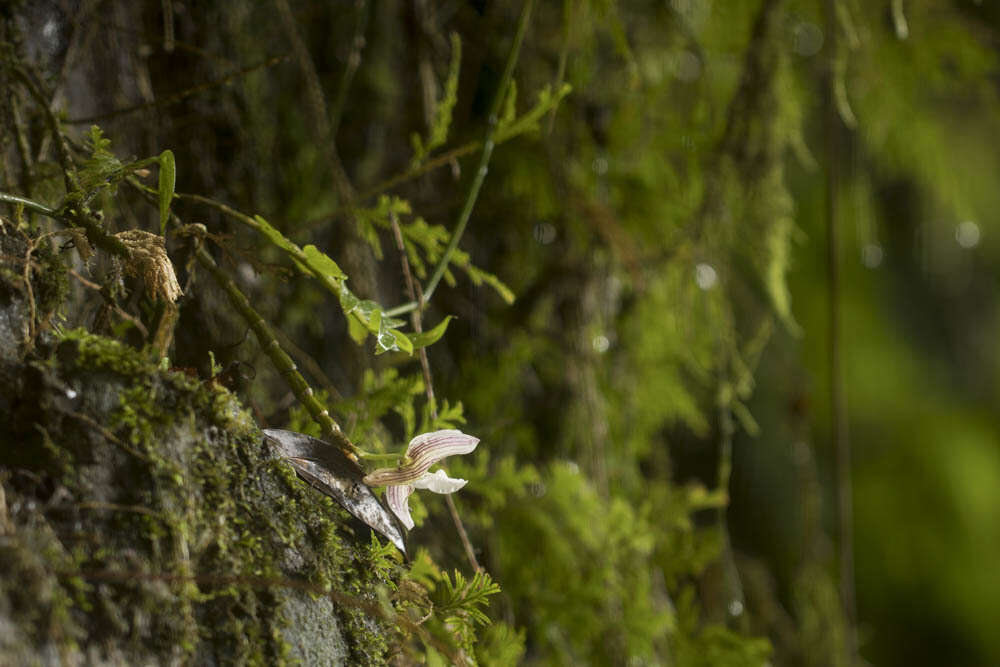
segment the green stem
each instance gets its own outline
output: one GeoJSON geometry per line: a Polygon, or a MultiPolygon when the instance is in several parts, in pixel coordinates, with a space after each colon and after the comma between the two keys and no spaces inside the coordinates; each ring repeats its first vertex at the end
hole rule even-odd
{"type": "Polygon", "coordinates": [[[369,0],[357,0],[357,19],[349,56],[333,105],[329,122],[330,126],[331,139],[335,140],[343,113],[344,105],[355,74],[360,64],[362,51],[365,45],[365,33],[367,28],[369,13],[369,0]]]}
{"type": "Polygon", "coordinates": [[[197,260],[210,274],[227,295],[233,307],[237,310],[254,332],[262,349],[286,381],[298,400],[321,427],[324,438],[338,447],[353,459],[357,460],[358,453],[356,448],[332,418],[326,407],[321,404],[291,358],[281,347],[277,339],[261,315],[256,312],[247,298],[228,275],[216,263],[203,246],[199,246],[196,255],[197,260]]]}
{"type": "MultiPolygon", "coordinates": [[[[296,364],[283,348],[262,316],[256,312],[246,297],[231,278],[220,268],[203,246],[199,246],[195,257],[228,296],[230,302],[253,330],[262,349],[285,380],[296,397],[320,426],[325,439],[341,449],[346,454],[356,461],[358,457],[357,449],[315,396],[314,391],[298,370],[296,364]]],[[[261,226],[252,218],[213,200],[196,195],[174,195],[179,197],[208,204],[258,230],[261,226]]],[[[155,197],[139,184],[129,181],[150,203],[157,203],[155,197]]],[[[305,254],[295,245],[292,257],[305,261],[305,254]]],[[[183,222],[172,212],[169,219],[179,227],[183,222]]],[[[321,282],[333,282],[329,277],[316,275],[321,282]]]]}
{"type": "Polygon", "coordinates": [[[60,218],[57,211],[32,200],[14,195],[0,192],[0,202],[24,206],[24,208],[46,216],[52,218],[60,218]]]}
{"type": "Polygon", "coordinates": [[[430,300],[449,264],[451,258],[466,228],[486,174],[495,143],[495,138],[500,110],[511,81],[526,31],[534,0],[526,0],[521,13],[513,43],[497,90],[490,109],[488,119],[488,126],[479,163],[468,192],[454,232],[450,241],[441,259],[435,269],[424,291],[420,306],[430,300]]]}
{"type": "MultiPolygon", "coordinates": [[[[215,209],[235,220],[259,232],[263,232],[260,224],[252,217],[213,199],[199,195],[175,193],[175,198],[202,203],[215,209]]],[[[289,242],[288,246],[282,245],[277,247],[303,266],[309,266],[310,262],[300,247],[296,244],[289,242]]],[[[328,290],[334,294],[340,294],[340,281],[318,272],[310,273],[328,290]]],[[[268,234],[263,235],[269,242],[273,242],[268,234]]]]}
{"type": "Polygon", "coordinates": [[[33,200],[6,193],[0,192],[0,202],[24,206],[24,208],[64,223],[70,226],[83,228],[89,241],[98,247],[112,254],[125,258],[131,257],[131,252],[123,242],[107,232],[91,217],[85,213],[81,213],[71,209],[67,211],[53,209],[33,200]]]}

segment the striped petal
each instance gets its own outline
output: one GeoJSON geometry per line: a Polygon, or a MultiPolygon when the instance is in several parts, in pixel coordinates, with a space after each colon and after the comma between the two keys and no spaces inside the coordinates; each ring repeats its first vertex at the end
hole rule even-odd
{"type": "Polygon", "coordinates": [[[386,490],[386,500],[389,507],[396,516],[405,527],[410,531],[414,526],[414,522],[411,517],[408,505],[408,498],[414,490],[414,487],[409,485],[399,485],[395,486],[389,486],[386,490]]]}
{"type": "Polygon", "coordinates": [[[364,482],[370,486],[385,486],[411,484],[425,475],[431,466],[449,456],[467,454],[473,451],[479,443],[479,439],[454,429],[447,429],[419,435],[413,438],[409,444],[406,454],[407,464],[396,467],[375,470],[364,478],[364,482]]]}

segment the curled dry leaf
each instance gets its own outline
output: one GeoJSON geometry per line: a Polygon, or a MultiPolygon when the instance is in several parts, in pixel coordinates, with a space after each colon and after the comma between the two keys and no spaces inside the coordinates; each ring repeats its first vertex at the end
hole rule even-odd
{"type": "Polygon", "coordinates": [[[164,237],[140,230],[128,230],[114,235],[130,249],[131,257],[125,264],[125,270],[129,275],[140,277],[146,285],[147,293],[151,299],[174,303],[182,294],[173,266],[165,249],[164,237]]]}

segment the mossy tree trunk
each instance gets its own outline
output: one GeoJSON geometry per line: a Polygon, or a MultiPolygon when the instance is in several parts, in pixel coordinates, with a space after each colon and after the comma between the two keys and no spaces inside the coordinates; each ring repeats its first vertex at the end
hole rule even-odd
{"type": "MultiPolygon", "coordinates": [[[[57,337],[42,331],[32,351],[24,345],[31,309],[15,273],[6,269],[0,286],[0,534],[0,664],[231,664],[235,663],[376,664],[384,661],[388,639],[374,603],[380,581],[369,561],[369,533],[328,498],[310,488],[268,447],[250,414],[226,388],[161,366],[150,355],[103,337],[76,330],[57,337]]],[[[32,283],[35,317],[56,308],[66,279],[55,258],[41,259],[54,265],[32,283]]],[[[5,269],[15,268],[28,243],[9,232],[0,236],[5,269]]]]}

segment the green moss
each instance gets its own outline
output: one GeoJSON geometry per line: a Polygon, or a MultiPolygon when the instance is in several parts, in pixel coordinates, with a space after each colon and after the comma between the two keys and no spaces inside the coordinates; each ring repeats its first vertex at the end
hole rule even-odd
{"type": "Polygon", "coordinates": [[[62,306],[69,292],[68,270],[65,264],[56,251],[51,248],[47,243],[41,243],[33,253],[33,257],[40,265],[39,270],[33,273],[33,287],[36,304],[37,317],[41,321],[46,320],[62,306]]]}
{"type": "Polygon", "coordinates": [[[61,332],[60,338],[65,343],[72,343],[76,345],[63,346],[63,351],[72,350],[77,354],[75,359],[62,357],[78,367],[112,371],[127,376],[152,373],[155,368],[154,364],[135,350],[115,340],[92,334],[84,329],[80,328],[61,332]]]}
{"type": "MultiPolygon", "coordinates": [[[[31,415],[47,421],[25,446],[55,449],[62,466],[45,465],[32,474],[47,478],[37,489],[8,490],[8,502],[27,507],[33,493],[41,494],[31,513],[17,520],[46,528],[72,555],[39,557],[33,580],[54,590],[31,618],[44,629],[27,634],[36,646],[49,638],[66,651],[77,642],[120,647],[132,661],[150,655],[185,662],[283,664],[295,657],[286,609],[294,603],[297,617],[318,613],[326,590],[374,601],[376,587],[386,575],[370,567],[366,533],[356,547],[349,515],[305,483],[266,446],[252,418],[231,393],[217,385],[160,369],[143,352],[81,330],[65,331],[50,362],[31,367],[50,377],[37,385],[39,403],[67,400],[63,387],[74,386],[74,405],[31,415]],[[71,498],[62,502],[73,511],[47,509],[41,489],[66,488],[71,498]],[[63,414],[86,414],[87,418],[63,418],[63,414]]],[[[354,605],[333,605],[351,664],[380,664],[386,659],[388,630],[354,605]]],[[[0,557],[0,580],[10,581],[21,571],[0,557]]],[[[28,543],[14,542],[22,560],[33,551],[28,543]]],[[[0,584],[0,607],[15,594],[0,584]]],[[[32,533],[18,529],[18,540],[32,533]]]]}

